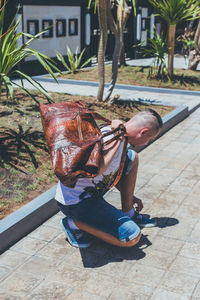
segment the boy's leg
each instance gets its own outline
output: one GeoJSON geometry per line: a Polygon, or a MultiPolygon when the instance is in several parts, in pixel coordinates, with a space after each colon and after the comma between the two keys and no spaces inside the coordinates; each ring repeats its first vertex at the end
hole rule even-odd
{"type": "Polygon", "coordinates": [[[110,244],[121,247],[131,247],[137,244],[139,241],[141,237],[141,231],[136,237],[131,240],[127,241],[123,241],[123,242],[111,235],[107,233],[90,226],[87,225],[78,221],[75,221],[75,223],[80,229],[93,235],[100,239],[101,239],[110,244]]]}
{"type": "Polygon", "coordinates": [[[130,247],[136,244],[139,240],[141,235],[140,233],[140,229],[130,218],[126,216],[120,211],[110,204],[105,201],[102,197],[93,197],[85,199],[76,205],[72,205],[68,206],[68,211],[67,216],[73,219],[74,223],[79,229],[89,233],[109,243],[117,246],[126,247],[130,247]]]}

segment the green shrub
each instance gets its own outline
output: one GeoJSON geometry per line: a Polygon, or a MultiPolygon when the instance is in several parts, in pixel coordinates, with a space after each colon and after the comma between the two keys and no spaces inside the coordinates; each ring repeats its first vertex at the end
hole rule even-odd
{"type": "Polygon", "coordinates": [[[74,74],[79,70],[88,64],[89,64],[92,59],[92,57],[88,59],[83,63],[81,65],[82,58],[85,51],[85,47],[79,55],[78,54],[79,49],[77,47],[75,54],[73,54],[71,50],[67,45],[66,49],[68,58],[68,64],[65,59],[61,53],[57,52],[57,57],[58,59],[67,70],[70,73],[74,74]]]}

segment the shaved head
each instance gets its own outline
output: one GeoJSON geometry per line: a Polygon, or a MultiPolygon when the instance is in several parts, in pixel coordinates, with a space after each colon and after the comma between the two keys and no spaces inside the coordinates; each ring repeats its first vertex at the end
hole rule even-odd
{"type": "Polygon", "coordinates": [[[133,146],[138,146],[145,145],[157,137],[163,125],[162,119],[158,113],[151,109],[145,109],[147,110],[138,113],[132,117],[129,121],[125,123],[125,126],[128,138],[129,143],[133,146]]]}
{"type": "Polygon", "coordinates": [[[133,126],[138,128],[142,128],[147,127],[154,132],[159,130],[162,128],[163,124],[162,120],[159,114],[155,111],[151,109],[147,109],[143,111],[138,113],[131,118],[127,123],[128,125],[133,126]]]}

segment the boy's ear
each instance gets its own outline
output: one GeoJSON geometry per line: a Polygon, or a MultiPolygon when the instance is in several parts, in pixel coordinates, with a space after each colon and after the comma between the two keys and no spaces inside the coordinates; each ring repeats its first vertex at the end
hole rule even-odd
{"type": "Polygon", "coordinates": [[[145,127],[146,128],[142,128],[140,132],[141,136],[146,134],[149,133],[149,128],[145,127]]]}

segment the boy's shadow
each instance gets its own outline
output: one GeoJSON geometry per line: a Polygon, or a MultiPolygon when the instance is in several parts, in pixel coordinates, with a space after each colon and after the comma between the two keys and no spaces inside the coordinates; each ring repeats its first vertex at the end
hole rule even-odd
{"type": "MultiPolygon", "coordinates": [[[[80,249],[80,253],[82,258],[83,266],[86,268],[96,268],[112,263],[116,262],[121,262],[125,260],[138,261],[146,256],[145,249],[152,245],[151,241],[149,239],[147,234],[142,234],[141,238],[138,244],[132,247],[119,247],[110,245],[96,238],[93,238],[92,246],[86,249],[80,249]]],[[[157,227],[162,228],[169,226],[173,226],[179,223],[178,219],[167,217],[160,218],[155,218],[157,221],[157,227]]],[[[151,228],[148,229],[151,230],[151,228]]]]}

